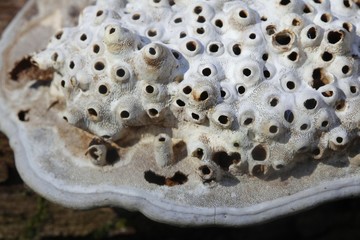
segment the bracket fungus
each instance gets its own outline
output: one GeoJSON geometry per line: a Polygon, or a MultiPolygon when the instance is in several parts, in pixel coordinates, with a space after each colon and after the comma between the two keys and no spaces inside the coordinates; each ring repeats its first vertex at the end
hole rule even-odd
{"type": "Polygon", "coordinates": [[[252,1],[178,0],[66,0],[58,1],[30,0],[8,28],[0,44],[1,54],[0,129],[6,133],[15,152],[17,168],[27,184],[46,198],[70,207],[85,208],[109,205],[140,211],[155,220],[180,225],[207,225],[214,224],[234,226],[257,223],[307,208],[328,200],[360,194],[360,21],[359,1],[267,0],[252,1]]]}

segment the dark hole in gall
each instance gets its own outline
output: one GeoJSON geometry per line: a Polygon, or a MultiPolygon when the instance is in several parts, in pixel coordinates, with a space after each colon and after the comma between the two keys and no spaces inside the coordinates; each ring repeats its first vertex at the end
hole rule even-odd
{"type": "Polygon", "coordinates": [[[298,53],[296,52],[292,52],[292,53],[288,55],[288,59],[292,61],[296,61],[298,58],[298,53]]]}
{"type": "Polygon", "coordinates": [[[70,61],[69,67],[70,69],[74,69],[75,65],[76,64],[72,61],[70,61]]]}
{"type": "Polygon", "coordinates": [[[342,41],[343,35],[343,33],[338,31],[330,31],[327,36],[327,39],[329,43],[334,44],[338,43],[341,39],[342,41]]]}
{"type": "Polygon", "coordinates": [[[199,148],[197,148],[192,154],[192,156],[198,158],[198,159],[202,159],[202,158],[204,154],[204,153],[203,149],[199,148]]]}
{"type": "Polygon", "coordinates": [[[313,70],[312,77],[313,78],[312,87],[317,90],[318,89],[323,86],[330,83],[330,81],[323,72],[323,69],[321,68],[317,68],[313,70]]]}
{"type": "Polygon", "coordinates": [[[327,127],[329,124],[329,122],[327,121],[323,121],[321,124],[322,127],[327,127]]]}
{"type": "Polygon", "coordinates": [[[86,34],[82,34],[80,37],[81,42],[82,41],[86,41],[87,39],[87,35],[86,34]]]}
{"type": "Polygon", "coordinates": [[[102,62],[96,62],[94,66],[95,70],[100,71],[104,69],[105,67],[104,63],[102,62]]]}
{"type": "Polygon", "coordinates": [[[229,121],[229,120],[228,116],[222,115],[218,117],[219,124],[220,123],[224,125],[228,123],[229,121]]]}
{"type": "Polygon", "coordinates": [[[351,32],[352,28],[352,24],[350,23],[344,22],[346,23],[342,23],[344,24],[342,25],[344,29],[345,29],[349,32],[351,32]]]}
{"type": "Polygon", "coordinates": [[[238,89],[237,88],[239,94],[244,94],[246,90],[244,86],[239,86],[238,89]]]}
{"type": "Polygon", "coordinates": [[[215,152],[212,157],[212,161],[216,163],[220,168],[226,171],[228,171],[231,164],[236,163],[240,162],[241,158],[241,155],[238,153],[230,153],[230,155],[223,151],[218,151],[220,152],[215,152]]]}
{"type": "Polygon", "coordinates": [[[342,73],[345,74],[349,73],[350,69],[350,67],[346,65],[345,64],[342,68],[342,73]]]}
{"type": "Polygon", "coordinates": [[[198,114],[194,113],[191,114],[191,115],[194,120],[199,120],[200,118],[200,116],[198,114]]]}
{"type": "Polygon", "coordinates": [[[55,52],[52,56],[51,58],[55,63],[57,61],[58,57],[58,53],[55,52]]]}
{"type": "Polygon", "coordinates": [[[151,37],[155,37],[157,35],[157,31],[153,29],[152,29],[148,31],[148,36],[151,37]]]}
{"type": "Polygon", "coordinates": [[[140,14],[134,14],[132,17],[133,21],[134,19],[135,21],[140,19],[140,14]]]}
{"type": "Polygon", "coordinates": [[[254,148],[252,149],[251,154],[252,158],[257,161],[262,161],[266,160],[267,156],[267,152],[264,146],[260,144],[258,145],[254,148]]]}
{"type": "Polygon", "coordinates": [[[311,8],[310,10],[309,6],[305,5],[303,9],[303,12],[306,13],[306,14],[311,12],[311,8]]]}
{"type": "Polygon", "coordinates": [[[310,39],[315,39],[317,35],[317,33],[316,28],[312,27],[307,31],[307,37],[310,39]]]}
{"type": "Polygon", "coordinates": [[[280,5],[285,5],[283,6],[287,5],[292,1],[288,0],[281,0],[280,3],[280,5]]]}
{"type": "Polygon", "coordinates": [[[93,46],[93,52],[97,54],[98,53],[100,52],[100,46],[96,44],[93,46]]]}
{"type": "Polygon", "coordinates": [[[329,97],[333,96],[333,91],[327,91],[320,93],[325,97],[329,97]]]}
{"type": "Polygon", "coordinates": [[[254,40],[255,38],[256,40],[256,34],[255,33],[251,33],[249,36],[249,38],[254,40]]]}
{"type": "Polygon", "coordinates": [[[218,19],[215,21],[215,26],[219,27],[217,28],[222,28],[223,27],[223,23],[222,20],[218,19]]]}
{"type": "Polygon", "coordinates": [[[126,73],[124,69],[123,68],[119,68],[118,70],[117,68],[116,75],[121,78],[125,76],[126,73]]]}
{"type": "Polygon", "coordinates": [[[188,35],[184,32],[181,32],[179,36],[180,38],[184,38],[188,35]]]}
{"type": "Polygon", "coordinates": [[[357,87],[355,86],[350,86],[350,92],[354,94],[355,93],[357,92],[357,87]]]}
{"type": "Polygon", "coordinates": [[[125,110],[121,112],[120,115],[121,118],[126,119],[130,117],[130,113],[127,111],[125,110]]]}
{"type": "Polygon", "coordinates": [[[206,20],[204,16],[200,16],[197,18],[197,22],[202,23],[204,23],[206,20]]]}
{"type": "Polygon", "coordinates": [[[97,11],[96,16],[98,17],[102,15],[103,15],[103,11],[102,10],[98,10],[100,11],[97,11]]]}
{"type": "Polygon", "coordinates": [[[270,125],[269,132],[272,133],[273,133],[273,134],[278,132],[278,127],[274,125],[272,125],[271,127],[270,125]]]}
{"type": "Polygon", "coordinates": [[[18,119],[23,122],[28,122],[29,120],[29,115],[28,117],[29,110],[22,110],[18,112],[18,119]]]}
{"type": "Polygon", "coordinates": [[[209,48],[209,51],[213,53],[214,53],[218,52],[219,48],[220,47],[216,44],[211,44],[209,48]]]}
{"type": "Polygon", "coordinates": [[[237,56],[241,54],[241,49],[239,44],[234,44],[236,45],[233,45],[232,49],[234,54],[237,56]]]}
{"type": "Polygon", "coordinates": [[[157,109],[152,108],[148,110],[149,115],[153,117],[158,115],[159,113],[157,109]]]}
{"type": "Polygon", "coordinates": [[[337,143],[341,144],[343,142],[343,138],[341,137],[337,137],[336,140],[337,143]]]}
{"type": "Polygon", "coordinates": [[[264,175],[265,171],[265,166],[260,164],[256,165],[255,165],[252,170],[252,172],[251,170],[252,175],[259,177],[262,177],[264,175]]]}
{"type": "Polygon", "coordinates": [[[325,22],[329,22],[331,18],[329,14],[322,14],[320,20],[321,18],[321,21],[325,22]]]}
{"type": "Polygon", "coordinates": [[[273,35],[276,31],[276,27],[274,25],[270,25],[266,27],[266,31],[268,35],[273,35]]]}
{"type": "Polygon", "coordinates": [[[183,93],[188,94],[190,94],[192,92],[192,88],[189,86],[187,86],[183,88],[183,93]]]}
{"type": "Polygon", "coordinates": [[[209,95],[207,91],[203,91],[200,95],[200,99],[199,97],[200,101],[206,101],[204,100],[208,99],[209,95]]]}
{"type": "Polygon", "coordinates": [[[309,99],[307,99],[304,103],[305,108],[310,110],[315,108],[317,105],[317,100],[313,98],[309,99]]]}
{"type": "Polygon", "coordinates": [[[199,34],[204,34],[205,33],[205,29],[202,27],[198,28],[197,28],[196,32],[199,34]]]}
{"type": "Polygon", "coordinates": [[[246,118],[243,123],[243,124],[247,126],[248,125],[249,125],[253,122],[253,118],[249,117],[250,118],[246,118]]]}
{"type": "Polygon", "coordinates": [[[100,85],[98,89],[99,93],[102,94],[106,94],[108,91],[108,89],[106,85],[100,85]]]}
{"type": "Polygon", "coordinates": [[[321,152],[319,148],[315,148],[312,152],[313,156],[318,156],[321,152]]]}
{"type": "Polygon", "coordinates": [[[154,92],[154,87],[150,85],[148,85],[145,87],[145,91],[150,94],[154,92]]]}
{"type": "Polygon", "coordinates": [[[346,103],[344,99],[339,99],[336,103],[335,107],[336,111],[341,111],[345,109],[345,104],[346,106],[345,102],[346,103]]]}
{"type": "Polygon", "coordinates": [[[322,60],[326,62],[331,61],[333,57],[333,54],[330,53],[326,51],[322,54],[322,60]]]}
{"type": "Polygon", "coordinates": [[[111,34],[115,33],[116,29],[114,28],[110,28],[109,33],[110,34],[111,34]]]}
{"type": "Polygon", "coordinates": [[[244,69],[243,70],[243,74],[248,77],[250,76],[252,72],[251,71],[250,69],[246,68],[244,69]]]}
{"type": "Polygon", "coordinates": [[[288,45],[291,41],[291,35],[287,32],[281,32],[277,34],[276,33],[275,40],[277,43],[278,44],[283,46],[288,45]]]}
{"type": "Polygon", "coordinates": [[[301,130],[306,130],[308,128],[308,124],[302,124],[300,127],[301,130]]]}
{"type": "Polygon", "coordinates": [[[242,9],[239,13],[239,16],[242,18],[247,18],[248,16],[248,15],[247,11],[243,10],[242,9]]]}
{"type": "Polygon", "coordinates": [[[97,117],[98,115],[97,111],[95,109],[91,108],[88,109],[88,114],[93,117],[97,117]]]}
{"type": "Polygon", "coordinates": [[[203,175],[209,175],[211,172],[210,168],[208,166],[204,165],[202,166],[200,166],[199,169],[203,175]]]}
{"type": "Polygon", "coordinates": [[[265,53],[262,55],[262,59],[265,61],[269,60],[268,59],[268,55],[269,54],[265,53]]]}
{"type": "Polygon", "coordinates": [[[292,111],[290,110],[286,110],[284,113],[284,118],[287,122],[292,123],[294,119],[294,116],[292,111]]]}
{"type": "Polygon", "coordinates": [[[301,23],[301,21],[299,20],[300,19],[294,18],[292,22],[292,25],[295,26],[299,26],[301,23]]]}
{"type": "Polygon", "coordinates": [[[269,71],[268,70],[264,70],[263,73],[263,74],[265,78],[269,78],[271,75],[269,71]]]}
{"type": "Polygon", "coordinates": [[[191,42],[186,43],[186,48],[190,51],[192,52],[196,50],[197,46],[197,44],[193,41],[189,41],[191,42]]]}
{"type": "MultiPolygon", "coordinates": [[[[106,162],[110,164],[113,164],[120,159],[119,153],[118,153],[117,149],[113,148],[114,147],[109,147],[106,155],[106,162]]],[[[104,137],[110,138],[110,137],[105,135],[104,137]]]]}
{"type": "Polygon", "coordinates": [[[277,105],[279,101],[277,98],[272,98],[270,101],[270,106],[274,107],[277,106],[277,105]]]}
{"type": "Polygon", "coordinates": [[[227,94],[225,93],[227,92],[222,89],[220,91],[220,94],[223,99],[224,98],[225,98],[227,94]]]}
{"type": "Polygon", "coordinates": [[[156,55],[156,53],[157,53],[155,48],[151,47],[149,49],[149,53],[152,55],[156,55]]]}
{"type": "Polygon", "coordinates": [[[210,76],[212,72],[210,68],[204,68],[202,71],[202,75],[205,76],[210,76]]]}
{"type": "Polygon", "coordinates": [[[180,58],[180,54],[176,51],[172,51],[172,53],[175,58],[175,59],[179,59],[180,58]]]}
{"type": "Polygon", "coordinates": [[[62,38],[63,32],[64,31],[59,31],[59,32],[55,34],[55,38],[58,40],[60,40],[62,38]]]}
{"type": "Polygon", "coordinates": [[[196,6],[194,9],[194,13],[196,14],[200,14],[202,11],[203,10],[201,6],[196,6]]]}
{"type": "Polygon", "coordinates": [[[174,18],[174,23],[181,23],[182,22],[182,18],[176,18],[175,20],[174,18]]]}
{"type": "Polygon", "coordinates": [[[185,106],[185,102],[179,99],[177,101],[176,99],[176,104],[180,107],[184,107],[185,106]]]}
{"type": "Polygon", "coordinates": [[[289,90],[293,90],[295,87],[296,86],[294,82],[292,81],[288,81],[286,84],[286,85],[289,90]]]}
{"type": "Polygon", "coordinates": [[[99,157],[97,152],[97,148],[91,148],[91,146],[101,144],[101,145],[105,145],[106,149],[106,159],[105,159],[107,164],[113,164],[119,160],[120,158],[118,151],[118,149],[112,146],[103,139],[105,138],[109,139],[112,138],[108,135],[103,135],[102,138],[93,138],[89,144],[90,149],[89,150],[89,154],[95,159],[97,159],[99,157]]]}
{"type": "Polygon", "coordinates": [[[61,87],[63,87],[64,89],[65,85],[65,80],[62,80],[61,83],[61,87]]]}
{"type": "Polygon", "coordinates": [[[350,1],[348,0],[344,0],[343,3],[345,7],[350,8],[351,6],[350,1]]]}

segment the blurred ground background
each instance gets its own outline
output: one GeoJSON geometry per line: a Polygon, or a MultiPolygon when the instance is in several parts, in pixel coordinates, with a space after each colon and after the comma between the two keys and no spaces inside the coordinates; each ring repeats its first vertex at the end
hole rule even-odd
{"type": "MultiPolygon", "coordinates": [[[[9,145],[7,137],[0,132],[0,240],[17,239],[53,240],[60,239],[171,239],[183,239],[187,238],[227,240],[234,239],[270,239],[275,238],[308,239],[360,239],[360,198],[346,199],[339,201],[324,204],[298,214],[255,226],[236,228],[206,227],[200,228],[181,228],[155,222],[150,220],[138,212],[129,212],[121,209],[103,208],[83,211],[68,209],[47,201],[36,194],[23,183],[15,168],[13,153],[9,145]]],[[[9,22],[27,0],[0,0],[0,35],[9,22]]]]}

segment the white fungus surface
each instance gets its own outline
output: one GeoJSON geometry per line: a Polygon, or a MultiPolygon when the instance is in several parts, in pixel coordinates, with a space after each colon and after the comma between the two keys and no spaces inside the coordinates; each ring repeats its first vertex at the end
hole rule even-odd
{"type": "MultiPolygon", "coordinates": [[[[220,180],[225,174],[247,174],[259,176],[267,175],[279,170],[283,171],[306,159],[317,161],[338,154],[344,154],[348,146],[359,136],[360,112],[359,46],[360,10],[357,1],[331,0],[283,0],[231,1],[143,0],[115,1],[99,0],[96,5],[87,7],[81,15],[78,26],[60,30],[51,40],[46,49],[32,57],[42,69],[54,68],[56,72],[51,89],[65,104],[64,112],[59,113],[69,123],[105,139],[117,142],[126,142],[135,135],[148,134],[152,136],[157,166],[163,167],[177,164],[174,149],[180,141],[186,146],[187,158],[194,158],[197,173],[204,182],[220,180]]],[[[89,150],[95,164],[104,166],[106,148],[102,145],[94,145],[89,150]]]]}

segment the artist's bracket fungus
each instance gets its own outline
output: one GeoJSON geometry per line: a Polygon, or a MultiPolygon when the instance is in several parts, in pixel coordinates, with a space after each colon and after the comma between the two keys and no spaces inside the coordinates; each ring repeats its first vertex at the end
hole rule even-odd
{"type": "Polygon", "coordinates": [[[15,152],[17,168],[27,184],[42,195],[54,201],[70,207],[83,208],[111,205],[140,211],[152,218],[167,223],[183,225],[205,225],[209,224],[236,225],[252,224],[310,207],[321,202],[360,193],[360,60],[360,2],[353,0],[260,0],[256,1],[176,0],[68,0],[56,1],[30,0],[6,31],[0,45],[1,50],[0,129],[6,133],[15,152]]]}

